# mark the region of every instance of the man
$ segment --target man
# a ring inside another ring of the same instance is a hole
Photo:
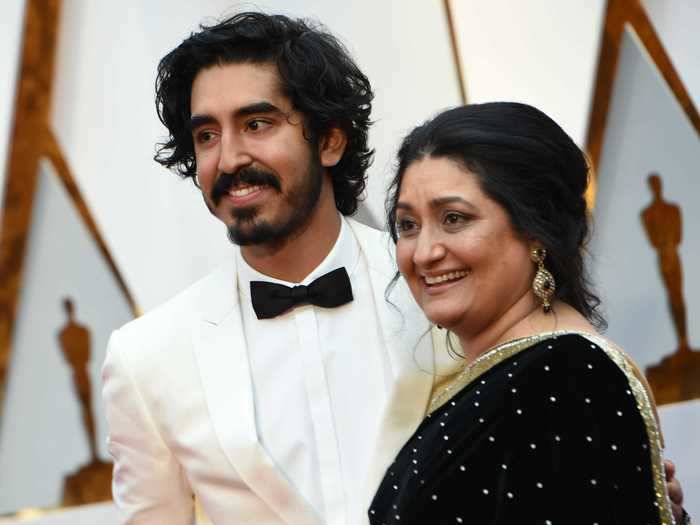
[[[390,461],[424,416],[432,386],[433,355],[429,328],[401,281],[395,282],[395,263],[383,235],[348,218],[356,209],[372,154],[366,143],[372,96],[370,84],[336,38],[302,21],[256,13],[243,13],[191,36],[160,62],[157,85],[157,112],[170,133],[155,159],[196,182],[210,211],[225,224],[236,248],[229,262],[164,305],[113,333],[103,371],[105,409],[110,428],[109,449],[115,460],[113,496],[131,524],[190,524],[194,513],[193,494],[212,522],[243,524],[352,524],[365,522],[367,506]]]
[[[160,62],[156,96],[160,118],[171,133],[155,160],[195,180],[210,211],[226,225],[231,240],[239,246],[228,263],[163,306],[113,333],[103,371],[106,412],[110,428],[109,449],[115,460],[113,495],[131,523],[190,524],[193,516],[193,494],[214,523],[354,524],[364,521],[368,503],[389,462],[424,414],[432,386],[430,329],[400,282],[385,299],[385,291],[396,273],[391,253],[381,234],[346,217],[356,211],[372,152],[366,143],[373,92],[368,81],[334,37],[301,21],[255,13],[243,13],[190,37]]]

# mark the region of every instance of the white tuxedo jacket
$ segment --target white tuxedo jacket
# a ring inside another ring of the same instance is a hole
[[[129,524],[160,525],[190,525],[194,520],[193,494],[210,520],[216,524],[286,524],[295,525],[320,524],[316,514],[281,473],[258,441],[251,377],[238,300],[235,260],[233,256],[231,262],[199,281],[166,304],[122,327],[111,336],[103,371],[103,394],[109,428],[108,446],[114,460],[113,496]],[[376,400],[386,403],[382,426],[375,436],[377,447],[365,488],[367,505],[397,451],[424,417],[434,377],[425,371],[426,359],[432,359],[431,337],[425,335],[429,327],[401,281],[390,296],[397,309],[386,303],[384,290],[396,271],[388,236],[350,219],[349,223],[366,260],[392,374],[395,380],[388,400]],[[367,521],[364,514],[349,519],[351,525]]]

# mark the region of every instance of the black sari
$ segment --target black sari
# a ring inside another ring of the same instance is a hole
[[[666,491],[658,429],[648,393],[621,352],[602,339],[585,334],[560,332],[520,339],[492,349],[470,364],[453,383],[433,399],[431,411],[391,464],[369,509],[371,525],[394,524],[590,524],[672,524],[673,520]]]

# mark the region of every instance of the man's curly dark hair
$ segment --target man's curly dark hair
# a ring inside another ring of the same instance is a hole
[[[278,69],[283,91],[304,118],[305,135],[315,142],[333,128],[341,128],[347,136],[347,146],[338,164],[330,168],[337,210],[345,215],[354,214],[365,188],[367,169],[371,163],[374,151],[368,147],[367,140],[373,94],[369,81],[356,65],[343,45],[332,35],[319,26],[305,20],[245,11],[212,26],[200,26],[201,31],[192,34],[159,62],[156,84],[156,105],[159,118],[169,131],[169,138],[158,145],[154,159],[183,177],[195,180],[196,170],[193,141],[189,127],[191,87],[194,79],[201,70],[214,65],[232,63],[275,63]]]

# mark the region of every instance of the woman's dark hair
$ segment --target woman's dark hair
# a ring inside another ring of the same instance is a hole
[[[367,138],[373,94],[368,78],[362,73],[339,41],[321,28],[303,20],[294,20],[281,15],[248,12],[238,14],[213,26],[200,26],[201,31],[191,35],[159,62],[156,84],[156,105],[159,118],[169,131],[169,138],[158,145],[155,160],[166,167],[174,169],[181,177],[195,180],[196,168],[192,136],[188,124],[190,117],[190,99],[193,80],[201,70],[214,65],[233,63],[276,64],[283,91],[297,111],[303,115],[305,132],[311,142],[316,142],[333,128],[341,128],[347,136],[347,146],[338,164],[330,168],[337,209],[346,216],[355,212],[366,183],[366,170],[372,161],[373,151],[368,147]]]
[[[399,150],[397,172],[391,184],[387,201],[388,226],[393,240],[397,241],[396,206],[406,168],[425,157],[450,159],[458,163],[476,176],[482,191],[505,209],[515,230],[525,236],[539,241],[547,251],[546,266],[556,280],[555,296],[573,307],[600,329],[607,324],[597,308],[601,302],[591,288],[584,266],[584,247],[589,233],[587,209],[584,197],[588,182],[589,169],[586,157],[569,136],[548,116],[534,107],[518,103],[499,102],[463,106],[445,111],[412,131],[405,137]]]

